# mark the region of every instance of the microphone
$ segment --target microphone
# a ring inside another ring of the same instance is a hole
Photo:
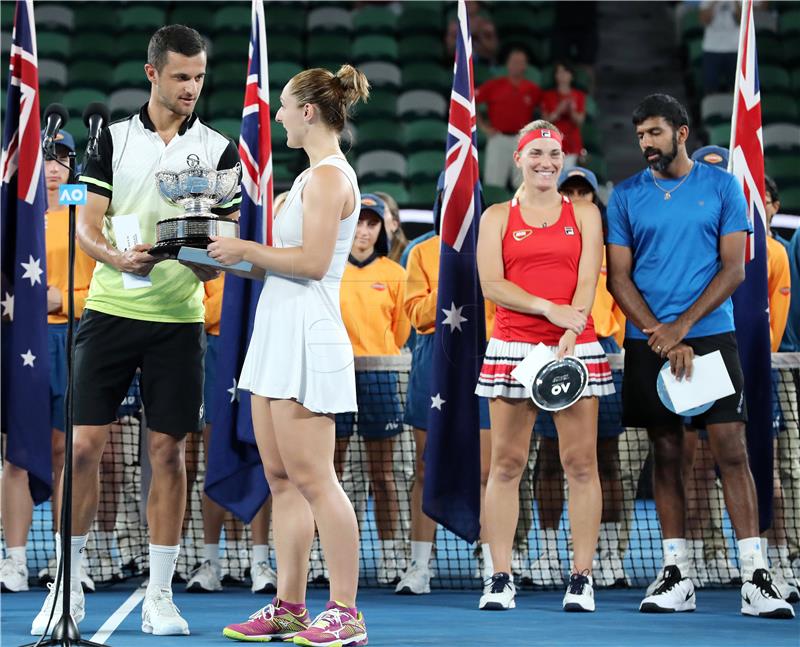
[[[43,139],[43,148],[46,154],[55,158],[55,139],[59,130],[68,122],[68,113],[65,107],[59,103],[53,103],[46,108],[44,115],[45,125]]]
[[[89,131],[87,145],[85,154],[88,159],[97,159],[99,156],[97,149],[99,136],[102,129],[109,121],[110,117],[108,108],[103,103],[97,102],[92,102],[85,109],[83,115],[83,120]]]

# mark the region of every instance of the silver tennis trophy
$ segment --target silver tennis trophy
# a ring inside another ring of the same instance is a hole
[[[155,180],[159,194],[169,204],[183,208],[184,212],[179,216],[160,220],[156,225],[156,242],[149,252],[154,255],[173,259],[178,258],[183,247],[204,250],[211,241],[210,236],[239,237],[239,223],[235,220],[213,214],[211,209],[230,200],[235,194],[239,184],[240,166],[224,170],[216,170],[202,166],[196,154],[187,158],[188,167],[180,171],[161,170],[155,173]]]

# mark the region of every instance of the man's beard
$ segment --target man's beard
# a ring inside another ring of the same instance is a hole
[[[673,133],[672,142],[672,149],[670,153],[663,153],[660,149],[652,148],[647,148],[643,154],[648,165],[654,170],[658,172],[664,172],[676,157],[678,152],[678,148],[677,133]],[[653,154],[658,154],[659,156],[656,160],[652,161],[646,158]]]

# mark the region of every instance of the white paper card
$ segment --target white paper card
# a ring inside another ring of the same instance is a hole
[[[141,233],[139,223],[139,217],[135,214],[116,215],[111,219],[114,233],[118,249],[124,252],[138,244],[142,243]],[[123,286],[126,289],[136,289],[140,288],[151,287],[152,283],[149,277],[122,272]]]
[[[540,342],[534,348],[517,367],[512,370],[511,375],[528,389],[529,393],[533,382],[540,369],[546,364],[556,358],[555,354],[550,348]]]
[[[683,379],[679,381],[672,375],[669,365],[665,366],[660,372],[668,394],[677,412],[687,411],[694,408],[720,399],[732,395],[735,391],[720,351],[715,351],[706,355],[694,357],[692,364],[692,376],[690,380]]]

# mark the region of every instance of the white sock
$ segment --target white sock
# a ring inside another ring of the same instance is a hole
[[[71,551],[70,580],[72,589],[75,590],[81,589],[80,576],[80,570],[83,560],[88,534],[84,535],[71,537]]]
[[[269,546],[266,544],[260,544],[258,545],[253,545],[251,553],[251,570],[257,564],[262,562],[269,563]]]
[[[737,542],[739,553],[741,576],[743,581],[750,580],[755,570],[767,568],[766,561],[762,552],[762,543],[766,543],[766,540],[757,536],[739,540]]]
[[[26,566],[27,563],[26,548],[25,546],[21,546],[17,547],[6,547],[6,557],[11,560],[15,563],[19,565]]]
[[[481,548],[484,564],[483,571],[483,575],[484,579],[491,578],[494,573],[493,561],[490,549],[490,545],[487,543],[482,543]]]
[[[425,568],[428,568],[433,545],[432,542],[411,541],[411,557],[412,561]]]
[[[558,529],[541,528],[542,546],[539,553],[546,552],[558,553]]]
[[[686,538],[672,538],[670,539],[664,539],[662,543],[664,558],[664,566],[677,565],[683,574],[684,569],[688,566],[688,551]]]
[[[203,551],[203,561],[208,560],[217,571],[220,567],[220,558],[219,543],[211,544],[205,543]]]
[[[160,590],[167,590],[171,591],[171,584],[180,549],[180,545],[172,546],[168,546],[149,544],[150,571],[149,583],[147,588],[148,592]]]

